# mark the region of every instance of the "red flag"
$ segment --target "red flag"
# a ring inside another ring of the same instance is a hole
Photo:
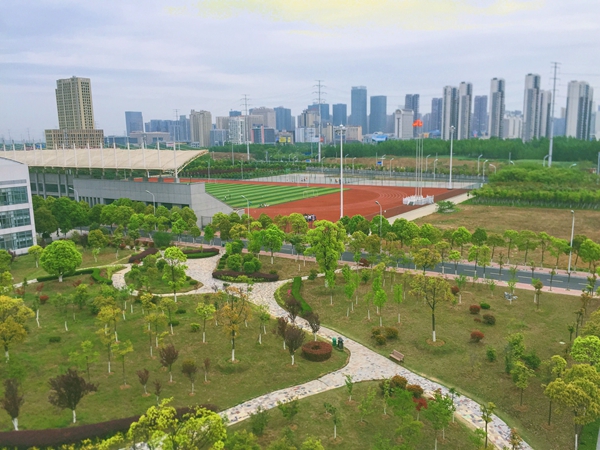
[[[422,127],[423,125],[423,124],[422,120],[418,119],[413,122],[413,127]]]

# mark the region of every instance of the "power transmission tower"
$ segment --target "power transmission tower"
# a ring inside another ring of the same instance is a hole
[[[316,80],[318,84],[313,86],[313,87],[317,88],[317,91],[313,91],[313,93],[318,95],[317,99],[318,105],[318,120],[319,130],[318,151],[318,162],[321,162],[321,156],[322,134],[322,124],[321,109],[322,99],[321,97],[322,93],[321,88],[325,86],[320,83],[324,80]]]
[[[244,137],[246,142],[247,152],[247,159],[249,162],[250,158],[249,143],[248,134],[248,130],[250,123],[249,117],[248,114],[248,98],[246,94],[244,94],[244,98],[242,99],[244,103],[245,113],[245,135]]]
[[[551,167],[552,163],[553,144],[554,130],[554,113],[556,93],[557,71],[560,63],[556,62],[552,62],[553,70],[553,85],[551,106],[550,141],[549,146],[548,163],[548,167]]]

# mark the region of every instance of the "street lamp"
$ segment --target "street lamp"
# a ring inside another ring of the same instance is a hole
[[[340,136],[340,220],[344,215],[344,211],[343,182],[343,138],[345,127],[341,124],[339,128]]]
[[[486,159],[483,163],[482,168],[482,178],[485,178],[485,164],[489,161],[487,160]]]
[[[479,178],[480,163],[480,159],[483,155],[482,154],[478,156],[477,161],[477,175]]]
[[[494,173],[495,175],[497,170],[495,165],[490,163],[489,166],[489,167],[493,167],[494,169]]]
[[[380,254],[381,252],[382,246],[381,248],[382,230],[382,208],[381,204],[377,201],[374,202],[379,206],[380,214],[379,212],[380,222],[379,232],[380,242]]]
[[[514,161],[510,160],[509,159],[509,164],[515,165],[513,164],[515,164]]]
[[[570,275],[571,270],[572,250],[573,246],[574,232],[574,210],[571,210],[572,218],[572,227],[571,232],[570,247],[568,265],[568,272]]]
[[[433,177],[435,181],[436,175],[436,170],[438,159],[437,157],[434,161]]]
[[[247,207],[248,225],[248,231],[250,231],[250,216],[249,207],[250,203],[246,196],[242,195],[241,195],[247,202]]]
[[[451,136],[450,143],[450,160],[449,177],[449,181],[448,188],[449,190],[453,189],[452,184],[452,173],[453,153],[453,135],[455,130],[455,126],[451,126],[450,129],[450,138]]]
[[[430,154],[426,156],[425,160],[426,164],[425,173],[429,172],[428,171],[428,158],[432,155]]]
[[[546,160],[549,156],[550,155],[545,155],[547,156],[544,156],[543,161],[543,166],[544,168],[546,164]]]
[[[77,190],[72,187],[69,186],[68,189],[74,191],[74,192],[76,196],[76,201],[79,202],[79,195]]]
[[[244,159],[240,160],[241,168],[241,178],[243,181],[243,160]]]
[[[153,207],[154,215],[156,215],[156,210],[155,195],[151,192],[148,190],[144,191],[148,193],[152,196],[153,200]]]
[[[392,162],[395,159],[393,158],[390,159],[389,170],[389,175],[391,179]]]
[[[575,163],[571,165],[568,167],[571,168],[577,166],[577,163]]]
[[[347,159],[349,155],[350,154],[346,154],[344,157],[344,164],[347,164]]]
[[[353,157],[352,160],[352,174],[354,174],[354,161],[356,158],[357,157]]]

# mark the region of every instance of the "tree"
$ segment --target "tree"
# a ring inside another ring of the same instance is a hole
[[[28,249],[28,254],[33,256],[35,260],[36,268],[39,267],[39,260],[43,252],[43,248],[42,247],[38,245],[34,245]]]
[[[207,241],[212,245],[213,240],[215,235],[215,228],[210,224],[208,224],[204,229],[204,234],[203,238],[205,242]]]
[[[490,265],[491,263],[491,252],[490,248],[486,245],[482,245],[479,249],[479,263],[481,267],[483,267],[484,278],[485,276],[486,267]]]
[[[199,303],[196,309],[196,312],[200,317],[203,322],[202,342],[206,344],[206,324],[207,320],[212,320],[216,311],[215,306],[212,304],[203,303]]]
[[[262,344],[262,334],[265,333],[266,335],[266,325],[271,317],[270,312],[268,306],[264,305],[261,305],[257,308],[258,312],[258,318],[260,323],[259,328],[259,344],[263,345]]]
[[[176,305],[174,300],[170,298],[166,297],[162,297],[159,303],[159,306],[162,311],[167,311],[168,319],[168,323],[170,327],[170,332],[172,336],[173,334],[172,313],[176,309]]]
[[[539,242],[537,239],[537,236],[535,232],[528,230],[523,230],[519,232],[517,243],[517,247],[520,251],[524,251],[524,262],[527,263],[528,252],[537,249]]]
[[[159,405],[149,408],[141,418],[132,424],[127,434],[128,442],[133,444],[133,448],[137,448],[136,443],[143,442],[153,449],[160,448],[165,450],[202,449],[223,449],[227,433],[225,424],[219,414],[203,408],[196,408],[180,417],[175,408],[169,405],[172,399],[164,399]]]
[[[208,383],[208,379],[207,378],[210,368],[211,362],[209,358],[205,358],[203,362],[204,378],[204,382],[207,383]]]
[[[144,368],[144,369],[136,371],[137,376],[140,383],[143,387],[144,391],[144,396],[148,396],[147,389],[147,382],[148,384],[150,374],[148,370]]]
[[[20,386],[19,381],[13,378],[4,379],[4,395],[2,399],[0,399],[0,406],[10,415],[15,431],[18,431],[18,418],[20,409],[24,402],[24,396],[20,394],[19,390]]]
[[[194,395],[194,384],[196,379],[197,371],[198,373],[198,368],[194,360],[189,359],[182,361],[182,373],[190,380],[191,386],[191,395]]]
[[[45,271],[52,275],[58,275],[59,279],[61,283],[64,275],[74,272],[76,268],[80,266],[82,262],[82,256],[72,241],[63,240],[53,242],[45,248],[40,258],[40,264]]]
[[[520,405],[524,404],[523,403],[523,394],[524,390],[528,387],[530,378],[535,376],[535,372],[527,367],[524,363],[520,361],[516,361],[513,365],[511,372],[512,379],[516,386],[516,387],[520,389]]]
[[[519,239],[519,232],[514,230],[505,230],[503,236],[505,239],[507,251],[507,260],[510,264],[510,253],[512,249],[516,246]]]
[[[464,245],[470,242],[472,236],[470,232],[466,228],[461,226],[452,234],[452,239],[454,243],[460,247],[460,253],[462,258]]]
[[[50,379],[49,383],[51,391],[48,399],[51,404],[61,409],[69,408],[72,412],[73,419],[73,423],[76,423],[76,407],[84,396],[92,392],[96,392],[98,384],[89,383],[82,377],[78,374],[76,370],[68,369],[66,373]]]
[[[488,237],[487,233],[484,228],[477,227],[479,228],[476,228],[471,237],[471,241],[474,245],[481,246],[487,241]]]
[[[89,232],[88,237],[88,245],[93,249],[101,249],[105,247],[108,243],[108,238],[100,229],[96,229]]]
[[[432,248],[427,247],[419,250],[413,255],[413,261],[416,267],[422,268],[424,274],[427,268],[433,269],[438,264],[441,262],[441,257],[440,253],[436,250]]]
[[[437,434],[439,430],[444,430],[450,422],[453,416],[455,409],[452,399],[448,396],[442,396],[440,392],[437,390],[434,394],[434,400],[429,402],[427,408],[424,412],[424,417],[429,420],[435,432],[435,449],[437,450]]]
[[[97,316],[98,320],[105,325],[105,329],[111,322],[114,326],[114,332],[115,342],[118,342],[117,325],[118,320],[121,316],[121,309],[113,304],[101,307],[101,308]]]
[[[184,264],[187,260],[187,256],[177,247],[170,247],[165,250],[163,257],[167,264],[165,267],[163,275],[163,280],[167,282],[169,286],[172,290],[174,295],[174,301],[177,302],[177,290],[183,286],[186,280],[185,270],[188,267]]]
[[[576,361],[580,363],[586,363],[594,366],[600,362],[600,337],[593,335],[583,336],[577,337],[573,342],[571,349],[571,357]]]
[[[432,324],[432,341],[436,343],[435,315],[435,311],[439,302],[451,301],[452,297],[450,286],[446,280],[440,276],[436,277],[428,277],[420,274],[415,276],[411,285],[414,295],[423,295],[427,304],[431,310]]]
[[[133,346],[130,340],[128,340],[115,345],[114,351],[121,359],[122,364],[123,386],[127,386],[126,374],[125,369],[125,363],[126,355],[133,352]]]
[[[364,423],[365,422],[364,418],[373,412],[373,403],[376,393],[375,388],[370,388],[365,396],[359,403],[358,407],[360,414],[360,422]]]
[[[488,424],[493,421],[493,417],[496,406],[493,402],[489,402],[485,405],[480,405],[481,415],[482,415],[482,419],[485,423],[485,441],[484,448],[487,449],[488,447]]]
[[[271,264],[275,263],[274,262],[273,255],[274,251],[279,251],[283,245],[283,241],[285,237],[285,233],[281,229],[275,225],[270,225],[269,227],[262,231],[262,243],[264,247],[270,251],[271,255]]]
[[[218,311],[219,322],[223,323],[225,332],[231,337],[232,351],[232,356],[231,361],[235,363],[235,341],[239,334],[240,326],[243,323],[251,316],[251,309],[248,303],[248,295],[239,288],[230,286],[226,288],[229,298],[226,304]]]
[[[535,290],[535,295],[536,307],[539,311],[540,301],[540,297],[542,292],[543,286],[543,284],[541,280],[537,279],[533,278],[535,279],[532,279],[532,284]]]
[[[59,225],[56,219],[49,208],[45,207],[41,207],[34,210],[34,215],[35,225],[36,231],[44,237],[49,237],[53,233],[57,231]]]
[[[90,372],[90,365],[98,361],[99,356],[98,352],[93,350],[93,345],[91,341],[87,340],[82,342],[80,346],[81,350],[81,353],[77,351],[71,352],[69,355],[69,361],[74,363],[80,368],[85,369],[89,383],[91,381]]]
[[[332,419],[334,426],[334,437],[333,435],[334,441],[337,437],[337,427],[341,422],[339,414],[337,410],[334,406],[329,403],[324,403],[324,407],[326,412]]]
[[[400,284],[395,284],[393,287],[393,294],[392,298],[393,302],[397,304],[398,308],[397,317],[397,322],[400,323],[400,305],[402,304],[403,300],[403,286]]]
[[[319,220],[314,223],[314,228],[308,231],[307,236],[309,247],[306,251],[307,254],[315,255],[318,264],[321,272],[327,273],[335,270],[341,255],[345,249],[344,243],[345,237],[345,231],[340,225],[324,220]]]
[[[352,395],[354,384],[352,375],[348,374],[344,375],[344,380],[345,384],[348,394],[348,401],[351,402],[352,400]]]
[[[172,366],[176,361],[178,359],[179,351],[175,349],[174,344],[170,344],[159,349],[160,362],[163,367],[168,368],[169,372],[169,382],[171,383],[173,382],[172,375]]]
[[[27,336],[28,332],[25,324],[27,320],[34,317],[34,312],[29,308],[25,306],[23,300],[18,298],[12,298],[4,295],[0,295],[0,345],[4,347],[6,361],[9,362],[9,347],[14,344],[24,341]]]
[[[448,255],[448,259],[454,263],[454,270],[455,276],[457,273],[457,266],[462,257],[460,252],[456,250],[451,250]]]
[[[499,234],[495,233],[491,233],[493,234],[489,234],[486,243],[491,249],[491,259],[493,260],[494,255],[496,247],[500,247],[500,248],[504,247],[506,243],[504,237]]]
[[[293,367],[295,360],[294,362],[295,354],[296,350],[301,347],[303,343],[305,338],[304,332],[301,328],[291,325],[286,327],[284,339],[288,350],[291,356],[292,362]]]
[[[314,340],[315,342],[317,339],[317,334],[320,328],[320,319],[318,313],[312,313],[305,319],[307,320],[312,332],[313,332]]]

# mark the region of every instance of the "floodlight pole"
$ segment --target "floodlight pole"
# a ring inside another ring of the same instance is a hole
[[[574,231],[574,210],[571,210],[572,218],[572,227],[571,232],[570,247],[568,265],[568,272],[570,275],[571,269],[572,251],[573,247]]]
[[[68,189],[72,190],[72,192],[73,190],[76,196],[76,202],[79,202],[79,195],[77,190],[72,187],[69,186]]]
[[[247,207],[248,225],[248,231],[250,231],[250,218],[249,207],[250,203],[246,196],[242,195],[241,195],[247,202]]]
[[[381,204],[377,201],[374,202],[379,206],[380,214],[379,212],[380,222],[379,232],[380,242],[380,254],[381,252],[381,248],[382,230],[382,208]]]
[[[340,220],[344,215],[344,208],[343,185],[343,138],[345,127],[341,124],[339,129],[340,131]]]
[[[449,180],[448,189],[451,190],[453,189],[452,184],[452,178],[453,158],[453,135],[455,130],[455,126],[451,126],[450,129],[450,138],[451,136],[450,143],[450,161],[449,176]]]
[[[156,215],[156,208],[155,195],[153,193],[148,190],[144,191],[148,193],[152,196],[153,200],[153,207],[154,215]]]
[[[478,156],[477,161],[477,175],[479,178],[480,168],[480,159],[483,155],[482,154]]]

